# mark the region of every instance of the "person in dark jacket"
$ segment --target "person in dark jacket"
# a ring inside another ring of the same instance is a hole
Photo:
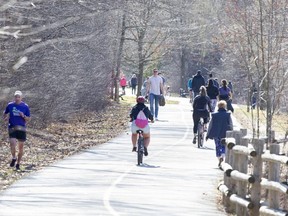
[[[137,103],[132,109],[130,113],[130,122],[132,122],[131,128],[132,134],[132,138],[131,136],[133,148],[132,151],[132,152],[136,152],[137,148],[136,146],[137,140],[137,130],[141,130],[143,131],[144,143],[144,155],[147,156],[148,156],[148,151],[147,149],[149,145],[150,141],[150,128],[148,124],[143,128],[140,128],[136,125],[135,120],[136,120],[138,115],[141,110],[143,111],[147,119],[150,119],[153,124],[154,121],[153,116],[150,111],[148,107],[144,104],[145,102],[145,97],[141,96],[140,95],[137,99]]]
[[[218,111],[212,114],[212,117],[209,126],[207,134],[206,139],[214,139],[216,148],[216,155],[219,160],[218,166],[220,167],[221,162],[224,160],[225,154],[225,145],[221,144],[221,139],[226,137],[226,132],[229,130],[233,130],[233,125],[231,115],[231,113],[226,110],[227,105],[226,101],[222,100],[218,102]]]
[[[203,76],[201,75],[201,71],[199,71],[201,70],[197,71],[197,74],[193,76],[192,83],[192,88],[194,95],[195,98],[199,93],[199,90],[201,86],[205,86],[205,80]]]
[[[133,74],[131,80],[130,81],[132,90],[132,94],[136,94],[136,87],[138,83],[137,77],[136,74]]]
[[[194,134],[193,143],[194,145],[196,143],[197,133],[198,128],[198,124],[201,118],[203,118],[204,122],[204,128],[206,131],[207,124],[209,120],[209,111],[212,112],[212,108],[210,103],[210,99],[207,95],[206,89],[205,86],[201,86],[200,89],[200,94],[196,96],[193,102],[193,119],[194,125],[193,130]]]
[[[219,91],[217,87],[214,84],[212,79],[209,79],[208,84],[207,88],[206,86],[207,91],[207,95],[209,96],[211,102],[212,112],[216,111],[215,110],[215,108],[217,104],[217,96],[219,95]]]
[[[210,78],[213,82],[214,86],[216,86],[219,90],[219,84],[217,78],[215,78],[214,80],[213,75],[212,73],[209,74],[209,78],[208,82],[209,82]],[[206,84],[208,85],[209,83]]]
[[[227,109],[231,111],[232,112],[234,112],[234,109],[232,105],[232,94],[231,90],[227,85],[227,80],[223,79],[221,82],[222,86],[219,89],[219,100],[225,100],[227,104]]]

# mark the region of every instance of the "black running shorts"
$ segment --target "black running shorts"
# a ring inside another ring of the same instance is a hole
[[[9,133],[9,138],[14,138],[20,141],[25,142],[26,140],[26,131],[18,130],[11,130],[10,128]]]

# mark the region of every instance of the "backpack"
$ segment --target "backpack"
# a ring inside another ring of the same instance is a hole
[[[144,109],[140,110],[135,121],[136,126],[140,128],[145,128],[148,124],[148,120],[144,112],[143,111],[146,107]]]

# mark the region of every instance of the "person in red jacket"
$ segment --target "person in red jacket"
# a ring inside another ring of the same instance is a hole
[[[127,81],[125,75],[123,75],[120,80],[120,85],[122,88],[122,94],[125,95],[125,90],[127,83]]]

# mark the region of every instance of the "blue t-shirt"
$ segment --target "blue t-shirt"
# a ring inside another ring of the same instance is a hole
[[[26,103],[22,102],[19,104],[14,103],[16,102],[12,102],[7,105],[7,106],[4,113],[7,114],[9,113],[9,128],[11,128],[17,126],[21,126],[26,127],[26,123],[24,118],[20,116],[19,112],[23,112],[25,116],[30,117],[30,111],[28,106]]]

